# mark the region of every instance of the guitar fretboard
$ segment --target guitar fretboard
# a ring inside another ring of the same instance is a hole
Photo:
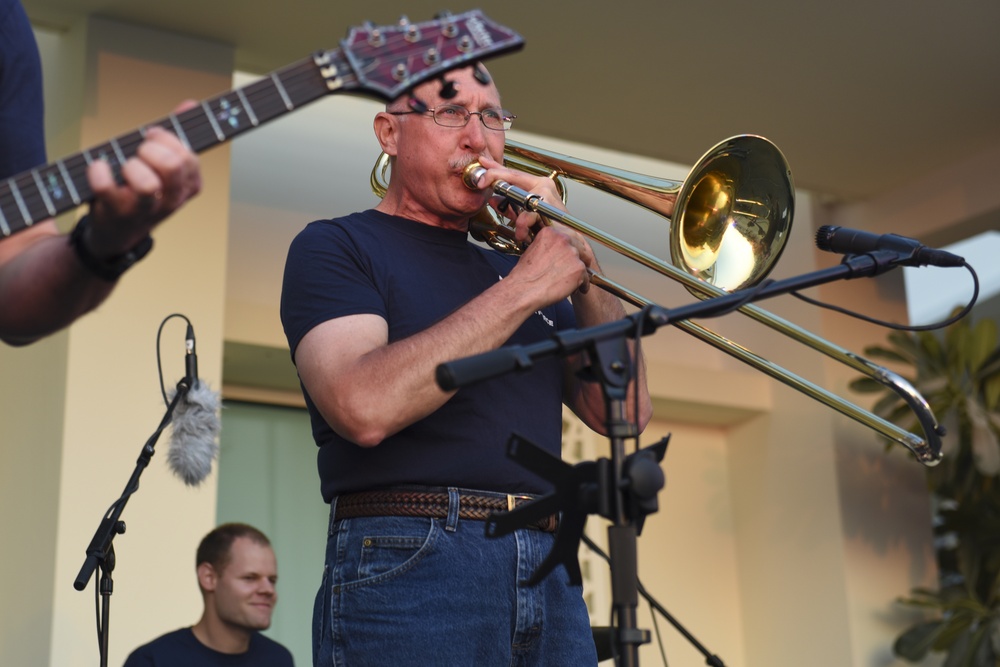
[[[86,174],[88,166],[96,160],[105,161],[119,180],[124,163],[135,155],[149,128],[159,126],[177,135],[194,152],[199,153],[333,92],[361,91],[389,102],[410,87],[453,68],[474,63],[481,58],[522,48],[524,39],[512,31],[489,20],[477,9],[456,16],[447,13],[438,19],[415,24],[403,19],[396,26],[377,26],[369,24],[351,29],[339,48],[321,52],[279,70],[251,84],[204,101],[198,105],[64,159],[22,173],[0,182],[0,239],[92,200],[93,195]]]
[[[0,236],[6,237],[36,223],[70,210],[93,197],[86,174],[88,165],[97,159],[107,162],[117,177],[124,163],[135,155],[149,127],[158,126],[175,133],[193,152],[199,153],[339,89],[349,89],[357,82],[340,49],[323,52],[288,66],[246,86],[203,101],[199,105],[68,157],[14,176],[0,183]]]

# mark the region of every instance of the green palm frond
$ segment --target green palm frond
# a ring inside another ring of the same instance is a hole
[[[865,348],[865,355],[903,369],[898,372],[916,387],[940,421],[952,425],[944,441],[945,457],[937,467],[927,469],[928,488],[937,498],[950,500],[937,513],[935,533],[950,540],[940,542],[938,555],[942,573],[961,583],[939,590],[915,589],[901,603],[937,616],[914,625],[898,636],[892,648],[898,657],[917,663],[932,652],[946,653],[945,667],[1000,665],[1000,480],[996,456],[1000,455],[1000,349],[997,323],[986,318],[973,325],[964,318],[938,334],[927,332],[891,332],[886,343]],[[919,429],[915,415],[894,392],[867,376],[850,382],[852,392],[879,395],[872,412],[910,431]]]

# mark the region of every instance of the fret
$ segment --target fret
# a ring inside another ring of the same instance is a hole
[[[159,127],[164,130],[170,132],[176,136],[189,148],[190,148],[184,137],[178,134],[178,132],[170,118],[165,118],[142,128],[141,136],[145,139],[148,134],[149,127]]]
[[[83,151],[83,155],[87,162],[88,166],[96,161],[102,161],[106,163],[111,170],[115,182],[121,184],[123,181],[121,170],[123,163],[118,158],[114,150],[111,142],[109,142]]]
[[[171,113],[169,120],[173,128],[175,134],[189,150],[193,149],[176,115]]]
[[[43,189],[39,188],[36,174],[37,169],[26,172],[15,178],[24,207],[27,212],[30,225],[53,216],[46,200],[46,194]]]
[[[56,215],[56,211],[43,183],[41,176],[37,170],[33,170],[32,172],[38,191],[42,198],[49,217],[52,217]]]
[[[38,177],[36,181],[40,189],[44,190],[44,197],[51,202],[56,215],[60,211],[57,207],[68,193],[60,181],[61,175],[56,165],[50,164],[36,170]]]
[[[2,206],[0,206],[0,230],[4,237],[8,237],[13,233],[10,227],[7,222],[6,217],[3,211]]]
[[[225,137],[207,102],[202,102],[200,107],[204,110],[205,114],[211,125],[219,142],[225,141]]]
[[[248,107],[248,102],[237,91],[208,101],[206,105],[214,126],[218,128],[221,142],[257,125],[256,118]],[[251,122],[248,126],[241,120],[244,116]]]
[[[69,201],[69,190],[64,184],[58,166],[54,164],[50,164],[36,170],[36,183],[43,198],[50,216],[54,216],[72,207],[74,203]]]
[[[81,202],[89,200],[92,193],[86,176],[88,164],[86,157],[83,153],[79,153],[63,160],[66,170],[69,175],[69,180],[73,184]]]
[[[279,73],[275,72],[270,75],[271,80],[273,81],[284,103],[285,107],[288,111],[292,111],[294,107],[285,89],[277,75]]]
[[[118,146],[123,157],[123,162],[127,162],[128,159],[135,156],[139,147],[144,140],[143,133],[138,130],[135,130],[127,134],[117,137],[114,141]]]
[[[23,228],[23,217],[17,205],[17,200],[14,194],[15,184],[15,176],[4,181],[2,189],[0,187],[0,217],[4,218],[7,228],[12,233],[17,231]]]
[[[259,125],[259,122],[249,102],[244,95],[242,88],[236,90],[236,92],[241,101],[250,121],[252,126],[255,127]]]
[[[70,176],[63,160],[61,160],[56,163],[70,194],[71,198],[75,205],[80,205],[82,201],[79,194],[74,185],[73,179]]]
[[[30,226],[33,222],[33,221],[27,208],[16,181],[12,179],[10,182],[10,186],[11,192],[14,197],[20,212],[24,220],[26,226]]]
[[[285,105],[281,100],[276,88],[271,78],[263,78],[241,89],[245,92],[244,98],[248,101],[248,108],[252,106],[259,125],[287,113]]]
[[[210,114],[206,113],[203,105],[186,111],[176,117],[183,128],[192,151],[198,153],[212,146],[217,145],[220,141],[211,122]]]
[[[113,138],[110,143],[121,166],[123,166],[127,160],[126,156],[123,153],[119,144],[117,140]]]

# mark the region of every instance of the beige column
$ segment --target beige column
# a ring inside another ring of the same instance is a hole
[[[28,349],[0,351],[3,442],[0,452],[2,523],[9,531],[2,561],[4,573],[0,664],[97,665],[93,579],[84,593],[72,588],[89,543],[103,515],[122,492],[142,447],[166,411],[157,385],[156,330],[168,313],[183,312],[196,326],[201,377],[216,389],[220,384],[229,193],[229,151],[224,145],[202,156],[204,188],[200,196],[156,231],[153,253],[125,275],[109,301],[65,332]],[[50,133],[50,160],[95,145],[166,116],[182,99],[204,99],[231,87],[233,53],[230,47],[92,17],[60,38],[44,64],[46,78],[74,81],[46,100],[51,114],[63,123]],[[169,439],[165,435],[122,516],[128,530],[114,540],[117,558],[111,607],[109,664],[121,664],[133,647],[159,634],[196,621],[201,609],[194,574],[194,546],[215,521],[215,474],[196,489],[187,487],[165,466]],[[163,379],[170,389],[183,375],[183,322],[176,318],[163,329]]]

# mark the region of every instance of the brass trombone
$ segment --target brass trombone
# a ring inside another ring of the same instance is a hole
[[[568,178],[622,198],[671,220],[670,249],[672,265],[593,227],[538,197],[502,181],[492,184],[494,191],[684,285],[693,294],[712,298],[762,281],[780,256],[790,232],[794,206],[794,191],[790,171],[782,153],[769,141],[751,134],[729,138],[707,151],[681,183],[620,170],[530,146],[508,139],[505,148],[505,163],[509,167],[554,178],[564,195],[561,178]],[[925,437],[921,438],[800,377],[715,332],[686,320],[673,325],[910,449],[922,464],[933,467],[941,458],[940,436],[944,434],[925,399],[902,377],[750,303],[738,309],[759,322],[842,363],[892,389],[907,403],[918,419]],[[472,220],[470,232],[502,252],[519,253],[512,230],[503,219],[484,211]],[[608,278],[593,273],[590,282],[641,308],[652,302]],[[376,196],[384,197],[388,183],[389,159],[383,152],[371,172],[371,187]],[[475,162],[467,168],[463,178],[473,188],[485,170]]]

